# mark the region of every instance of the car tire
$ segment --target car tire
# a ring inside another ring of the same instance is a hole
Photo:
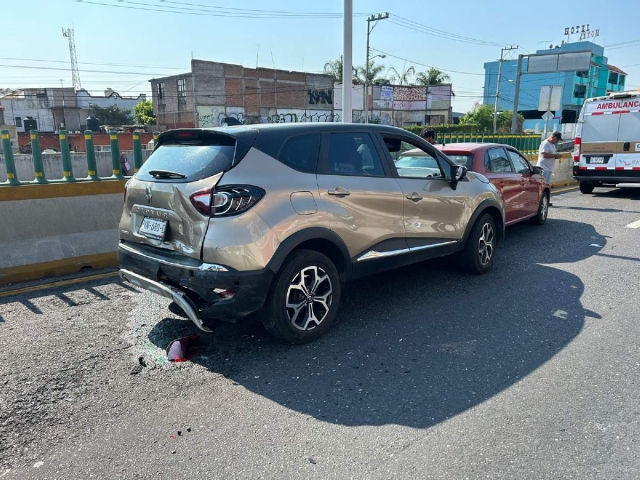
[[[585,182],[581,181],[579,184],[579,188],[581,193],[586,194],[590,194],[594,191],[594,187],[593,183]]]
[[[341,284],[339,274],[334,264],[327,256],[312,250],[296,250],[288,257],[274,278],[267,301],[260,314],[263,325],[269,333],[278,339],[291,344],[304,344],[315,340],[323,336],[336,318],[341,296]]]
[[[463,270],[469,273],[478,274],[485,274],[490,270],[494,262],[498,236],[494,219],[490,214],[484,213],[473,226],[460,257],[460,265]]]
[[[539,207],[536,215],[531,219],[532,223],[538,225],[542,225],[546,222],[548,215],[549,206],[550,204],[549,199],[550,197],[549,192],[544,192],[540,200]]]

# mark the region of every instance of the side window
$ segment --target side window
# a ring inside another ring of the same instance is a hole
[[[530,166],[529,168],[529,163],[516,152],[515,151],[507,150],[512,162],[514,168],[517,174],[527,174],[531,173]]]
[[[320,144],[320,134],[310,134],[291,137],[285,143],[278,156],[278,160],[288,166],[298,171],[306,173],[315,173],[318,159]]]
[[[485,159],[485,169],[489,172],[498,174],[505,173],[514,173],[511,163],[506,156],[506,154],[503,148],[493,148],[488,150]]]
[[[385,174],[381,160],[370,136],[365,133],[335,133],[329,135],[327,166],[322,173],[340,175],[371,176],[383,177]]]
[[[443,179],[447,177],[445,173],[449,167],[445,160],[415,144],[396,137],[383,137],[383,141],[393,160],[399,177],[416,178],[436,178]]]

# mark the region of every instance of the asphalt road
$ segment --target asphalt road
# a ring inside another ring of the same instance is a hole
[[[637,294],[640,283],[640,229],[626,226],[640,219],[640,190],[598,190],[594,196],[573,192],[557,195],[546,226],[520,225],[509,229],[493,271],[482,277],[459,274],[449,261],[434,261],[365,279],[349,286],[336,326],[321,340],[301,348],[274,343],[254,321],[222,326],[204,338],[190,363],[168,364],[164,350],[171,339],[197,332],[194,326],[170,313],[164,299],[136,290],[112,278],[0,299],[0,479],[168,478],[172,479],[251,478],[399,478],[636,479],[640,477],[640,305]]]

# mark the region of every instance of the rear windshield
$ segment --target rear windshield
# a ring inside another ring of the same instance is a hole
[[[140,169],[136,175],[137,179],[147,181],[191,182],[207,178],[228,170],[232,167],[237,142],[233,138],[223,135],[197,135],[191,138],[185,135],[184,138],[174,137],[162,142]]]
[[[473,154],[451,153],[446,152],[445,154],[451,161],[457,165],[466,167],[468,170],[472,170],[474,156]]]

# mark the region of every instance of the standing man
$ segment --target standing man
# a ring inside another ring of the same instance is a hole
[[[539,150],[538,166],[542,167],[544,177],[547,184],[550,184],[552,173],[557,159],[561,158],[562,155],[557,153],[556,145],[562,137],[560,132],[555,132],[541,143]]]
[[[435,135],[435,131],[432,129],[426,129],[422,131],[420,136],[429,143],[433,145],[436,144]]]

